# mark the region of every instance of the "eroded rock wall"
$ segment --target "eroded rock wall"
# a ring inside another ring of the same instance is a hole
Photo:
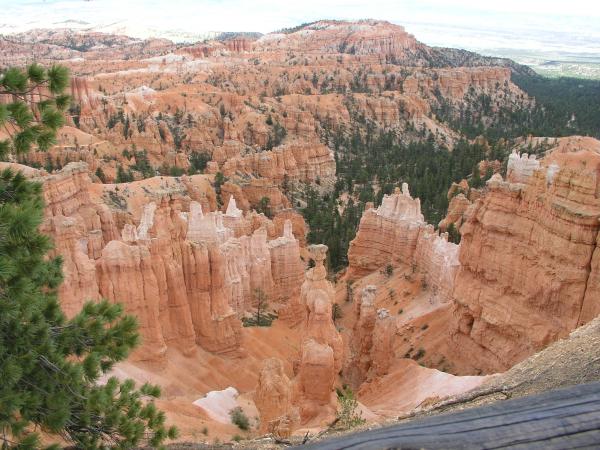
[[[503,181],[497,174],[488,183],[488,194],[477,202],[471,215],[461,229],[462,237],[459,259],[461,264],[454,290],[456,325],[454,339],[458,346],[479,346],[490,362],[480,361],[487,370],[505,369],[563,336],[582,323],[591,319],[598,309],[598,301],[594,291],[597,267],[594,261],[599,230],[600,202],[598,191],[600,154],[588,151],[549,155],[542,167],[518,183]]]
[[[168,346],[174,345],[188,355],[194,354],[197,344],[210,352],[225,353],[238,352],[241,345],[241,317],[254,306],[256,289],[261,289],[269,299],[283,303],[298,301],[303,270],[299,242],[293,235],[291,221],[284,219],[281,237],[269,240],[269,234],[275,232],[275,226],[264,216],[242,213],[232,197],[225,214],[209,210],[214,195],[201,177],[190,177],[178,182],[167,178],[161,181],[160,191],[152,186],[160,180],[149,179],[142,182],[102,185],[93,183],[85,163],[71,163],[64,170],[49,176],[33,173],[43,181],[47,215],[42,230],[52,236],[55,242],[54,254],[63,255],[65,280],[59,293],[62,306],[68,315],[74,315],[86,301],[102,298],[123,303],[126,311],[138,317],[143,344],[134,354],[135,359],[156,360],[163,358]]]
[[[360,223],[356,238],[351,242],[348,255],[349,263],[349,277],[354,278],[365,275],[387,264],[412,261],[421,228],[425,226],[424,219],[420,209],[420,200],[411,198],[406,182],[401,191],[397,189],[395,193],[389,196],[384,196],[382,203],[376,210],[372,208],[365,211]]]
[[[444,301],[449,301],[453,290],[454,280],[458,266],[458,246],[449,242],[446,234],[438,235],[431,225],[426,224],[420,209],[420,200],[411,198],[406,182],[401,189],[389,196],[384,196],[381,206],[376,209],[370,208],[363,214],[356,237],[350,244],[348,279],[354,279],[379,269],[384,270],[387,265],[403,264],[422,274],[425,283],[433,287],[434,295]]]
[[[413,265],[409,273],[421,275],[421,287],[432,306],[446,302],[452,310],[452,319],[445,324],[448,346],[445,357],[457,356],[457,369],[464,373],[489,373],[506,369],[600,314],[598,238],[600,227],[600,143],[575,137],[557,141],[542,160],[512,153],[507,182],[498,173],[490,179],[485,190],[468,199],[460,194],[456,197],[457,222],[450,218],[447,223],[460,223],[461,246],[448,242],[446,233],[439,234],[422,220],[417,201],[400,192],[385,198],[381,207],[364,212],[357,235],[350,248],[348,278],[352,280],[377,270],[384,272],[386,265]],[[359,367],[366,353],[358,352],[352,365]],[[372,371],[373,355],[367,357]],[[354,331],[360,335],[360,327]]]

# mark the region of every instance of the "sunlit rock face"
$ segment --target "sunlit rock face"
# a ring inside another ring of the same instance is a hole
[[[403,183],[402,192],[398,188],[395,193],[384,197],[381,205],[376,209],[369,209],[363,214],[356,237],[351,243],[348,254],[349,264],[349,277],[353,278],[364,275],[378,269],[386,264],[398,261],[410,261],[415,253],[420,230],[426,225],[420,207],[420,200],[411,198],[407,183]]]
[[[270,238],[276,227],[267,217],[242,213],[232,196],[225,214],[211,209],[211,201],[201,203],[189,197],[214,199],[214,192],[202,177],[188,179],[186,184],[163,180],[162,194],[154,196],[148,187],[159,181],[155,178],[131,184],[107,185],[94,184],[84,163],[71,163],[63,171],[42,178],[46,203],[46,219],[41,229],[52,236],[55,242],[54,253],[63,256],[65,280],[60,291],[61,304],[68,316],[75,314],[86,300],[104,298],[124,304],[126,312],[138,317],[143,342],[132,357],[143,360],[161,360],[171,344],[191,356],[198,346],[215,353],[235,353],[240,351],[242,338],[240,318],[254,307],[256,289],[261,289],[269,299],[284,305],[299,301],[303,272],[299,241],[294,237],[291,220],[284,221],[280,237]]]
[[[600,201],[598,197],[598,170],[600,159],[598,152],[585,149],[563,152],[560,147],[544,159],[540,167],[528,176],[521,174],[517,184],[502,180],[497,174],[488,182],[488,194],[477,202],[470,217],[461,228],[462,237],[459,258],[461,264],[454,289],[456,328],[454,339],[459,347],[471,348],[475,345],[482,349],[489,362],[482,361],[483,366],[500,369],[506,368],[561,337],[577,326],[590,320],[598,311],[596,254],[600,212]]]
[[[260,415],[260,433],[272,433],[281,438],[287,438],[299,424],[300,418],[298,408],[292,405],[293,386],[291,381],[285,374],[282,361],[276,358],[271,358],[264,361],[261,368],[258,383],[254,395],[254,401]]]
[[[459,214],[461,239],[460,246],[449,242],[446,234],[436,232],[421,219],[417,201],[409,196],[407,188],[386,197],[379,209],[369,209],[364,213],[357,235],[350,248],[349,280],[377,270],[382,271],[387,264],[412,267],[411,273],[420,275],[423,288],[430,302],[450,305],[453,318],[444,325],[450,349],[448,354],[470,355],[470,362],[461,356],[459,364],[467,371],[491,372],[504,370],[567,334],[576,327],[589,321],[599,313],[597,245],[600,213],[599,185],[600,141],[573,137],[554,141],[542,160],[513,153],[506,182],[498,173],[492,176],[484,190],[470,200],[457,194],[457,203],[471,203]],[[364,379],[365,362],[360,363],[363,352],[355,350],[356,356],[351,366],[356,379]],[[370,356],[365,361],[372,373],[374,357]],[[363,322],[358,314],[357,326]]]

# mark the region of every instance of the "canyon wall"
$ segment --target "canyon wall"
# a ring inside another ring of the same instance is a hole
[[[54,254],[63,256],[65,281],[59,291],[62,306],[69,317],[78,312],[84,301],[102,298],[124,303],[125,311],[138,317],[143,343],[135,352],[135,359],[156,360],[163,357],[169,345],[174,345],[188,355],[193,354],[197,345],[211,352],[222,353],[239,352],[241,344],[241,317],[253,308],[256,289],[261,289],[269,299],[281,304],[298,300],[303,276],[303,268],[298,240],[293,236],[291,220],[284,219],[280,238],[269,239],[269,229],[274,233],[275,227],[266,217],[242,213],[232,197],[225,214],[215,211],[215,194],[205,176],[188,177],[182,180],[153,178],[139,182],[114,185],[93,184],[85,163],[72,163],[60,172],[42,178],[47,214],[42,229],[53,237],[55,244]]]
[[[397,189],[392,195],[385,195],[381,204],[377,209],[371,208],[363,213],[355,239],[351,242],[348,255],[349,261],[348,279],[353,280],[379,269],[384,270],[387,265],[405,264],[422,274],[425,283],[432,286],[435,293],[444,302],[450,300],[458,265],[458,246],[448,241],[448,234],[437,235],[431,225],[427,225],[421,213],[420,201],[411,197],[406,183],[404,183],[401,190]]]
[[[552,152],[539,168],[528,175],[532,159],[521,157],[519,161],[525,168],[517,166],[508,176],[525,183],[503,181],[497,174],[488,182],[488,194],[476,202],[461,230],[460,260],[461,266],[455,283],[454,298],[456,304],[453,340],[462,349],[476,347],[488,360],[487,367],[507,368],[593,318],[598,312],[598,298],[595,294],[597,240],[600,227],[600,203],[598,187],[600,170],[600,154],[585,149],[567,153]]]
[[[410,197],[407,188],[385,197],[380,208],[365,210],[356,238],[350,245],[348,279],[353,280],[389,265],[412,266],[412,272],[422,275],[422,287],[430,301],[440,300],[451,305],[451,319],[443,326],[449,342],[445,357],[467,353],[472,360],[465,367],[485,372],[504,370],[567,334],[576,327],[594,318],[600,311],[598,296],[599,274],[598,232],[600,228],[600,141],[585,142],[578,138],[563,138],[571,143],[559,142],[541,161],[532,156],[515,152],[509,158],[507,182],[497,173],[488,182],[484,195],[470,196],[473,202],[461,194],[454,197],[453,215],[444,222],[460,224],[461,242],[459,246],[448,242],[446,233],[439,234],[423,221],[418,200]],[[365,327],[372,327],[372,323],[359,314],[355,334]],[[358,350],[358,359],[353,363],[362,380],[365,376]]]

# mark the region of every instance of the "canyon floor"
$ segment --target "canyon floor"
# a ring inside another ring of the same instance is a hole
[[[600,319],[596,319],[590,323],[571,333],[569,337],[558,341],[512,368],[505,373],[493,376],[478,387],[458,396],[451,396],[434,404],[426,405],[414,412],[380,423],[377,427],[387,427],[397,423],[406,423],[426,417],[455,412],[490,404],[494,404],[508,399],[524,397],[576,385],[600,381]],[[266,438],[240,442],[235,444],[235,448],[283,448],[290,445],[311,444],[344,436],[350,433],[330,429],[324,432],[307,436],[298,436],[283,442],[277,442],[272,439]],[[203,445],[183,443],[169,446],[174,449],[208,449],[231,448],[232,444],[214,445]],[[352,429],[351,433],[373,429],[373,423]]]

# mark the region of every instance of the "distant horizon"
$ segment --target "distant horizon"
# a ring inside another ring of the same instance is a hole
[[[85,23],[99,31],[117,32],[121,28],[129,36],[141,38],[163,37],[180,42],[191,41],[193,37],[214,32],[259,32],[263,34],[320,20],[355,20],[366,19],[385,20],[404,27],[420,41],[428,45],[456,47],[477,51],[496,49],[535,50],[600,54],[600,7],[585,0],[573,0],[567,4],[552,0],[506,0],[501,4],[486,4],[473,0],[423,0],[417,3],[405,0],[394,1],[372,0],[367,4],[357,0],[345,1],[333,0],[325,3],[314,0],[282,5],[272,0],[256,0],[251,2],[239,0],[169,0],[132,0],[125,2],[118,0],[26,0],[19,2],[0,0],[3,16],[0,20],[0,33],[6,34],[25,31],[36,28],[80,28]]]

